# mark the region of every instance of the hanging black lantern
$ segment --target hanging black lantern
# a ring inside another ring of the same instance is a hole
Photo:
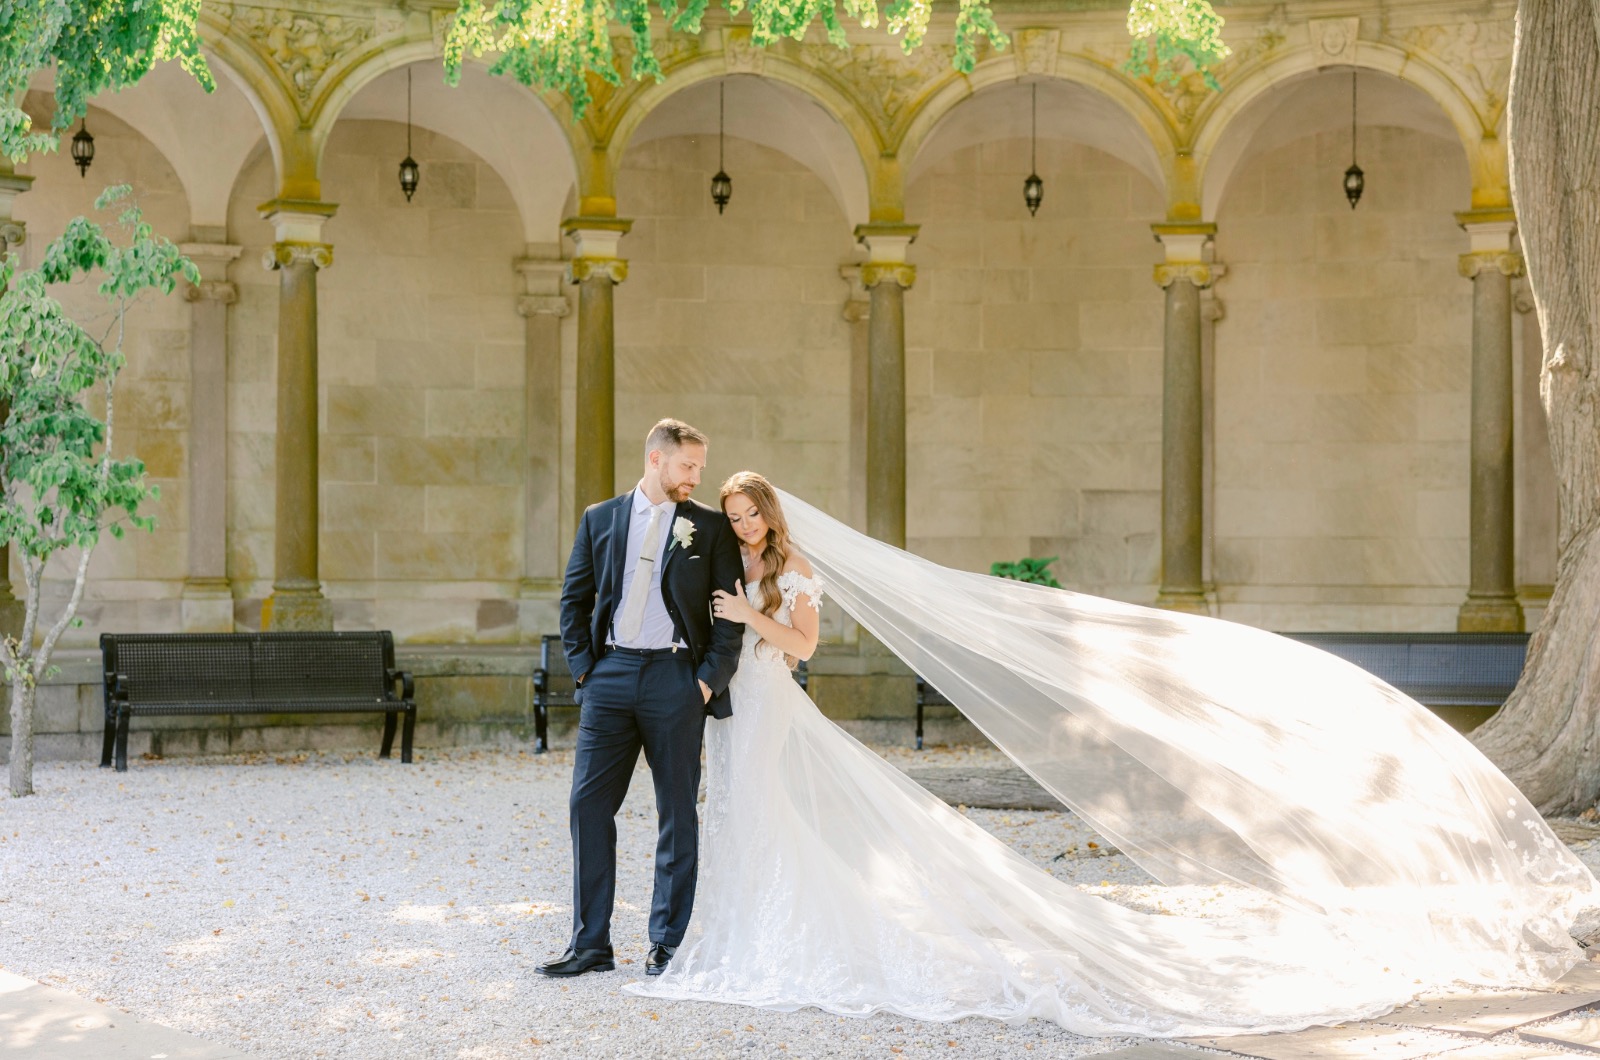
[[[86,131],[86,117],[80,122],[80,129],[73,137],[70,150],[72,159],[79,168],[81,177],[86,177],[87,170],[92,162],[95,154],[94,141],[92,135]]]
[[[411,90],[412,72],[408,66],[407,73],[407,154],[400,164],[398,174],[400,186],[408,202],[411,200],[420,182],[420,167],[411,155],[412,137],[412,94]]]
[[[412,199],[420,180],[420,172],[418,164],[409,154],[400,164],[398,173],[400,186],[408,203]]]
[[[1032,88],[1032,126],[1030,146],[1030,175],[1026,178],[1024,188],[1024,199],[1031,216],[1036,214],[1043,197],[1043,180],[1037,175],[1036,156],[1037,124],[1037,83]]]
[[[1344,190],[1352,209],[1355,208],[1364,190],[1364,173],[1358,165],[1353,163],[1345,172],[1343,184]]]
[[[1364,189],[1364,173],[1355,160],[1356,146],[1356,73],[1352,74],[1352,162],[1349,168],[1345,171],[1343,183],[1344,191],[1352,209],[1355,209]]]
[[[725,82],[719,82],[719,170],[711,180],[711,195],[720,215],[731,198],[731,179],[725,171],[724,164],[725,98]]]

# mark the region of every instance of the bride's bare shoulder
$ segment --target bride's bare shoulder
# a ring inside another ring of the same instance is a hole
[[[797,551],[792,551],[786,561],[782,573],[795,572],[806,578],[813,578],[813,569],[808,559],[802,554]]]

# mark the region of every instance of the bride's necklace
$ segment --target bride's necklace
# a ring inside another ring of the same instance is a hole
[[[744,545],[740,546],[745,575],[744,585],[748,586],[759,582],[762,575],[762,562],[759,556],[754,557],[754,566],[752,566],[752,555]]]

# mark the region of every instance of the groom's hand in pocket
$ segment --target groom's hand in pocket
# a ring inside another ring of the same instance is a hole
[[[699,680],[698,684],[703,696],[703,702],[707,704],[712,696],[711,690],[704,680]]]

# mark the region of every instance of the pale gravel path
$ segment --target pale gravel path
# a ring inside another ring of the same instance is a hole
[[[637,776],[619,824],[619,902],[613,935],[623,967],[560,984],[535,977],[532,966],[563,949],[569,929],[569,851],[565,808],[571,756],[459,751],[421,753],[415,766],[345,755],[137,761],[121,776],[81,763],[47,763],[36,767],[36,798],[0,802],[0,967],[265,1058],[442,1058],[674,1056],[1072,1057],[1132,1042],[1081,1038],[1037,1020],[1018,1030],[984,1019],[932,1025],[887,1016],[846,1020],[811,1011],[787,1014],[708,1004],[660,1003],[619,993],[621,984],[642,973],[654,819],[649,778]],[[1094,836],[1069,814],[969,810],[973,818],[1066,881],[1136,904],[1188,905],[1119,856],[1084,856]],[[994,761],[993,752],[955,752],[947,760]],[[900,764],[941,758],[888,750]]]

